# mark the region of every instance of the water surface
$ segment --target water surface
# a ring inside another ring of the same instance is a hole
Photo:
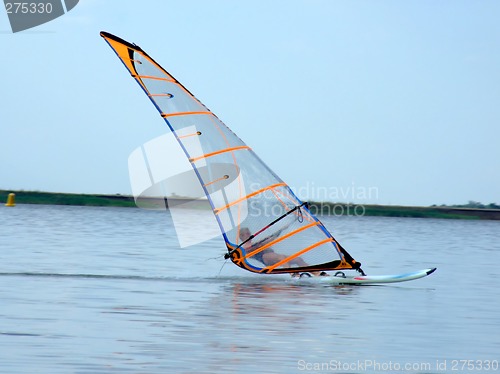
[[[323,217],[322,221],[370,275],[409,271],[436,266],[439,270],[428,278],[395,285],[361,287],[351,286],[297,285],[286,276],[260,276],[246,272],[223,260],[224,246],[219,238],[189,249],[179,248],[168,214],[129,208],[111,208],[20,205],[14,208],[0,207],[0,373],[214,373],[375,372],[400,371],[411,372],[442,372],[461,367],[460,360],[472,360],[485,366],[487,360],[500,360],[499,275],[497,265],[500,261],[500,222],[482,221],[359,217]]]

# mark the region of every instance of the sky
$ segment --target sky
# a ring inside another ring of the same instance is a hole
[[[165,126],[160,116],[99,34],[102,29],[140,46],[193,93],[260,156],[303,199],[374,204],[416,205],[464,204],[471,200],[487,203],[500,203],[500,2],[493,0],[416,1],[248,0],[177,1],[83,0],[70,13],[35,28],[12,34],[6,12],[0,10],[0,41],[5,55],[0,61],[2,80],[0,126],[0,189],[82,193],[131,194],[127,162],[130,153],[148,139],[152,129]]]

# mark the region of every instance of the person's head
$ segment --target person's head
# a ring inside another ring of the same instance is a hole
[[[242,227],[240,230],[239,234],[240,240],[245,241],[249,239],[251,235],[251,234],[250,230],[246,227]]]

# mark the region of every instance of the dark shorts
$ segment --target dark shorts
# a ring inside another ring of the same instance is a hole
[[[263,261],[263,256],[267,253],[273,253],[275,252],[271,249],[269,248],[264,250],[260,252],[259,252],[251,257],[264,264],[265,264],[264,259]]]

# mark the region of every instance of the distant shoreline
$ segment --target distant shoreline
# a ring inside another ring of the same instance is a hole
[[[424,207],[404,206],[382,205],[373,205],[342,203],[322,202],[313,202],[309,202],[311,212],[315,214],[322,215],[380,216],[391,217],[436,218],[461,219],[475,219],[500,220],[500,209],[486,209],[464,208],[441,206]],[[8,193],[15,193],[16,197],[16,204],[36,204],[59,205],[90,206],[113,207],[136,207],[133,196],[122,195],[58,193],[34,191],[30,191],[0,190],[0,204],[3,206],[7,200]],[[183,199],[175,199],[180,202]]]
[[[82,194],[66,193],[60,193],[33,191],[0,190],[0,203],[3,205],[6,200],[9,193],[14,193],[16,204],[35,204],[58,205],[91,206],[129,207],[136,207],[133,196],[121,195]]]

